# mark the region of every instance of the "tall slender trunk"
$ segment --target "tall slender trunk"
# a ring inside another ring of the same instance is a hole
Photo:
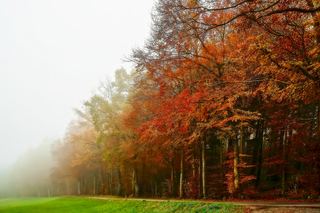
[[[256,140],[257,152],[256,156],[257,156],[256,166],[256,170],[255,173],[256,179],[255,183],[256,187],[259,187],[260,183],[262,166],[263,150],[263,142],[264,126],[262,121],[258,121],[258,123],[256,131]]]
[[[174,181],[175,183],[174,176],[174,159],[172,159],[171,164],[171,168],[170,183],[170,188],[169,193],[170,191],[170,195],[174,195]]]
[[[96,195],[96,175],[94,175],[93,180],[93,195]]]
[[[82,181],[78,180],[77,185],[77,191],[78,195],[81,195],[81,182]]]
[[[154,194],[157,198],[158,195],[158,186],[157,181],[155,181],[155,185]]]
[[[245,127],[241,126],[240,131],[240,147],[238,148],[240,148],[239,152],[240,154],[244,153],[244,146],[245,140],[244,136],[245,138],[244,133],[244,128]]]
[[[198,174],[198,185],[199,183],[198,188],[199,188],[198,197],[201,197],[202,195],[202,177],[201,179],[202,173],[202,159],[200,155],[199,161]],[[199,154],[201,155],[201,153]]]
[[[50,197],[51,197],[51,191],[49,185],[47,188],[47,196]]]
[[[219,155],[220,170],[221,180],[224,180],[225,174],[225,170],[224,157],[226,150],[225,150],[227,141],[221,140],[220,141],[220,146],[219,151],[220,157]]]
[[[196,166],[194,153],[193,152],[193,157],[191,165],[192,169],[192,176],[193,180],[195,180],[196,174]]]
[[[118,179],[118,184],[117,191],[117,195],[121,195],[122,194],[122,190],[121,177],[121,171],[119,167],[119,165],[117,169]]]
[[[317,140],[320,141],[320,100],[317,105]],[[318,162],[316,162],[317,166],[315,167],[316,171],[315,170],[316,174],[318,174],[318,180],[320,180],[320,164],[319,159],[318,157]],[[320,184],[318,184],[318,189],[316,190],[320,191]]]
[[[103,171],[103,167],[101,166],[100,165],[99,176],[100,182],[99,189],[99,193],[101,194],[105,194],[105,183],[106,185],[105,180],[104,174],[105,175]]]
[[[136,168],[133,168],[132,175],[132,192],[133,196],[138,196],[139,194],[139,188],[137,180]]]
[[[197,177],[197,171],[196,158],[195,154],[196,155],[195,151],[193,150],[192,159],[193,157],[191,165],[192,167],[192,189],[195,189],[196,189],[198,185],[197,186],[198,182]],[[199,195],[192,193],[192,196],[196,197]],[[199,190],[197,189],[196,191],[198,192]],[[193,190],[191,191],[195,192]],[[193,147],[194,150],[195,148]]]
[[[68,178],[66,181],[66,190],[67,188],[66,192],[67,190],[67,195],[70,195],[70,186]]]
[[[317,107],[317,119],[316,117],[317,121],[317,130],[316,131],[318,132],[316,132],[319,140],[320,138],[320,102],[318,102]]]
[[[114,194],[113,183],[113,169],[110,170],[109,181],[109,186],[110,194],[113,195]]]
[[[238,169],[239,161],[239,147],[238,140],[235,140],[234,143],[234,160],[233,164],[234,163],[233,167],[234,173],[234,193],[237,193],[239,189],[239,173]]]
[[[220,140],[219,143],[220,143],[219,152],[219,162],[221,166],[223,165],[224,157],[225,148],[224,143],[226,143],[222,140]]]
[[[183,185],[184,171],[183,166],[184,168],[184,156],[183,149],[181,150],[180,163],[180,175],[179,190],[179,197],[182,198],[183,196]]]
[[[202,163],[202,197],[205,198],[206,198],[206,164],[205,153],[205,149],[206,143],[205,145],[205,140],[204,140],[200,143],[202,143],[201,151],[202,155],[201,153]]]
[[[237,159],[238,157],[237,162],[238,160],[237,164],[238,166],[240,159],[240,155],[244,153],[245,136],[245,131],[243,126],[241,126],[240,129],[240,140],[239,142],[240,144],[238,148],[238,154],[237,151],[235,153]],[[240,174],[239,176],[239,171],[237,171],[237,176],[235,175],[236,176],[234,177],[238,177],[234,179],[238,182],[237,184],[238,186],[234,188],[237,193],[239,186],[240,182],[239,178]],[[236,186],[236,184],[234,185]],[[239,180],[236,180],[237,179]]]
[[[131,186],[132,196],[135,196],[135,170],[133,167],[132,174],[132,179]]]
[[[284,195],[286,190],[286,162],[287,164],[286,159],[286,148],[287,134],[287,130],[285,127],[282,140],[282,158],[283,162],[281,174],[281,194]]]

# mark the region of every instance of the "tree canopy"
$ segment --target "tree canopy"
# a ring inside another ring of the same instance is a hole
[[[144,47],[133,50],[131,58],[137,68],[130,74],[122,69],[116,71],[114,81],[103,86],[99,94],[92,96],[78,112],[79,118],[68,130],[65,141],[56,147],[55,152],[59,163],[53,176],[60,193],[97,194],[114,194],[126,196],[173,196],[201,198],[246,197],[317,197],[320,192],[320,44],[320,2],[316,0],[271,0],[221,0],[217,1],[199,0],[159,0],[153,14],[152,34]]]

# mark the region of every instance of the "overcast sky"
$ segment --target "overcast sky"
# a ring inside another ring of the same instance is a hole
[[[126,64],[123,59],[130,54],[131,49],[142,45],[149,35],[151,22],[151,10],[155,0],[118,0],[114,1],[104,0],[0,0],[0,7],[0,143],[0,168],[6,167],[12,163],[21,153],[46,139],[62,138],[67,126],[74,116],[73,109],[81,106],[82,102],[91,96],[101,81],[112,78],[115,70],[121,67],[130,68],[130,64]]]

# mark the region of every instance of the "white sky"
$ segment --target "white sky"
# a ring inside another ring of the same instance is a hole
[[[47,138],[55,138],[62,137],[68,124],[74,116],[73,108],[80,107],[83,101],[90,97],[101,81],[107,78],[111,79],[115,70],[121,67],[129,69],[130,65],[123,62],[124,58],[129,55],[132,48],[142,46],[149,35],[151,22],[151,9],[154,4],[154,0],[50,0],[0,0],[0,7],[0,159],[0,168],[6,167],[14,161],[22,152]]]

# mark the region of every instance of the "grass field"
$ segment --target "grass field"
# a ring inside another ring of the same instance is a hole
[[[80,213],[84,212],[88,213],[95,212],[126,212],[130,213],[137,212],[143,212],[147,213],[158,212],[209,212],[242,212],[241,207],[236,207],[229,204],[212,204],[193,201],[171,202],[173,201],[163,202],[132,200],[102,200],[86,198],[72,197],[60,197],[56,198],[38,198],[4,199],[0,199],[0,212],[11,213]]]

